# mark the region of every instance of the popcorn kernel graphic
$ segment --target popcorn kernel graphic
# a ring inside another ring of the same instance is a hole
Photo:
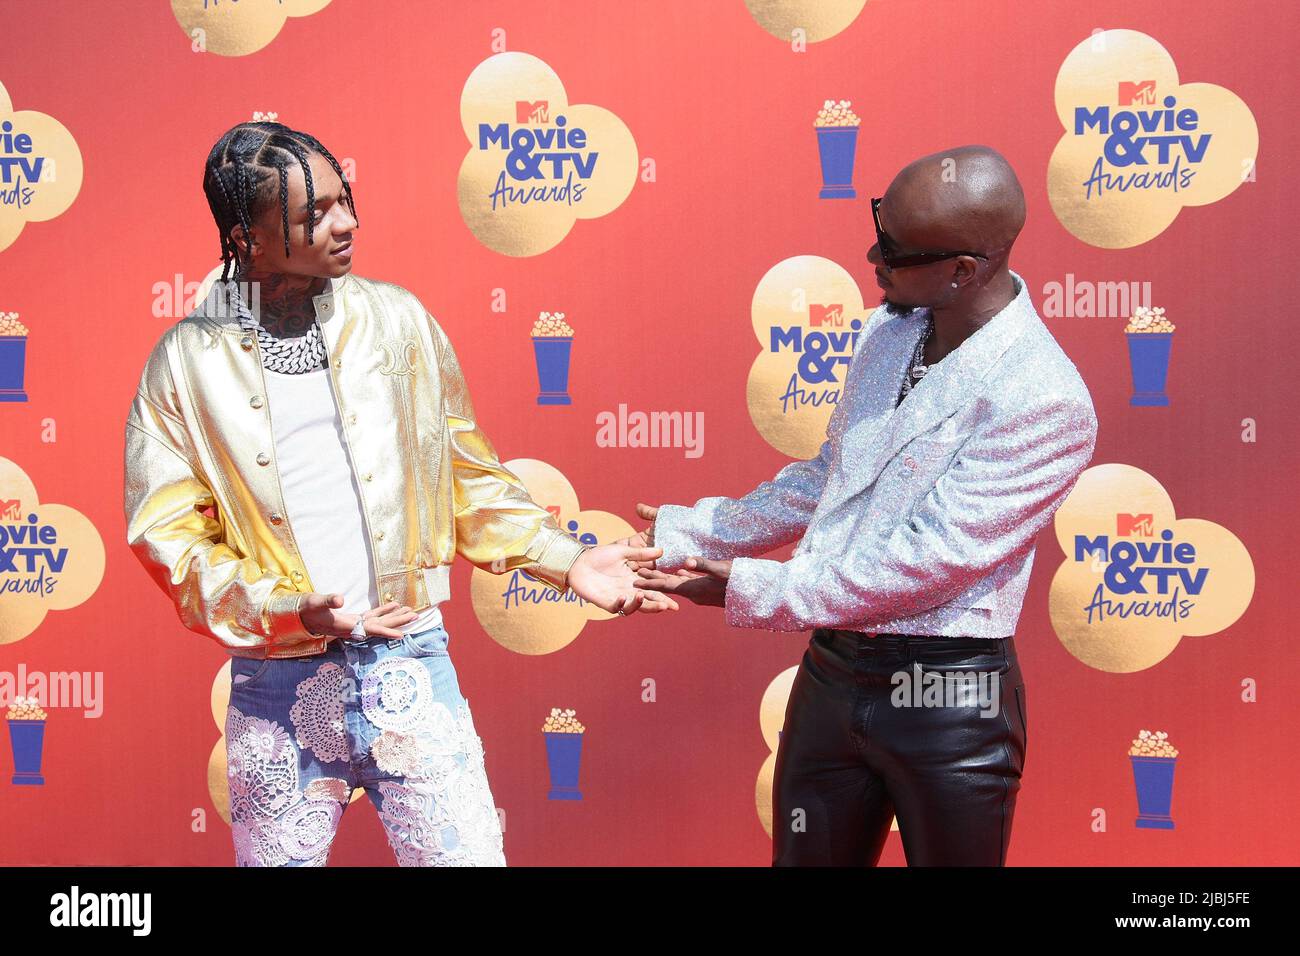
[[[1165,317],[1165,309],[1139,306],[1123,330],[1127,333],[1166,333],[1175,331],[1175,325]]]
[[[531,337],[573,337],[575,333],[574,329],[565,322],[565,312],[551,312],[541,311],[531,330]]]
[[[1142,729],[1133,741],[1128,753],[1133,774],[1139,812],[1133,824],[1140,829],[1175,829],[1175,824],[1171,814],[1175,768],[1179,751],[1169,742],[1167,732]]]
[[[862,120],[850,109],[851,103],[847,100],[834,101],[829,99],[824,101],[823,107],[818,112],[814,125],[820,127],[858,127]]]
[[[38,697],[34,696],[17,696],[12,704],[7,708],[6,719],[14,770],[10,783],[19,786],[41,786],[46,782],[41,770],[44,748],[46,712],[41,706]]]
[[[10,721],[42,721],[47,719],[47,713],[40,705],[39,700],[35,697],[17,696],[12,704],[7,708],[6,719]]]
[[[550,783],[547,799],[569,801],[583,799],[579,785],[583,738],[586,728],[577,719],[575,709],[552,708],[542,728],[545,743]]]
[[[1163,731],[1152,732],[1144,729],[1139,731],[1139,736],[1132,741],[1132,745],[1128,751],[1129,756],[1144,756],[1173,758],[1178,756],[1178,751],[1168,740],[1168,734]]]
[[[576,717],[576,710],[570,709],[552,708],[542,727],[543,732],[550,733],[567,733],[580,734],[585,733],[586,728]]]

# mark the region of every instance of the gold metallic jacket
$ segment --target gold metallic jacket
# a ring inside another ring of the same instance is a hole
[[[153,578],[170,595],[185,626],[218,642],[236,656],[282,658],[320,653],[330,638],[307,631],[298,614],[302,595],[316,590],[297,547],[281,492],[257,338],[240,328],[243,301],[219,279],[199,307],[163,334],[146,362],[125,428],[125,509],[128,543]],[[449,567],[457,552],[482,569],[501,574],[521,568],[556,592],[566,591],[568,570],[585,547],[560,529],[553,515],[532,500],[520,480],[500,463],[488,438],[479,430],[457,356],[443,330],[412,293],[394,284],[349,275],[334,281],[313,300],[329,359],[328,371],[361,497],[375,565],[370,570],[382,602],[397,601],[419,611],[449,598]]]

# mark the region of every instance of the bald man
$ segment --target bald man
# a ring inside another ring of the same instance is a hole
[[[908,865],[1004,865],[1027,743],[1025,683],[1013,643],[1038,539],[1092,457],[1098,425],[1088,388],[1035,312],[1026,282],[1007,263],[1025,219],[1024,192],[1006,159],[986,146],[966,146],[924,156],[904,168],[871,207],[877,240],[867,255],[883,294],[858,341],[818,456],[791,464],[743,498],[708,497],[691,506],[637,507],[652,525],[626,543],[662,548],[662,557],[639,570],[639,586],[723,609],[730,626],[813,633],[791,688],[775,764],[772,829],[774,865],[875,865],[896,816]],[[765,560],[760,555],[797,540],[789,561]]]

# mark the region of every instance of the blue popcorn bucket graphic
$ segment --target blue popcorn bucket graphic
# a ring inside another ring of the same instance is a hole
[[[16,785],[43,785],[45,781],[41,773],[45,720],[7,720],[15,771],[11,782]]]
[[[1130,399],[1130,406],[1168,406],[1170,402],[1165,392],[1173,332],[1155,333],[1151,332],[1143,333],[1127,332],[1133,394]]]
[[[533,336],[533,343],[540,391],[536,402],[540,405],[568,405],[572,403],[568,391],[568,382],[572,340],[572,336]]]
[[[28,396],[24,389],[25,369],[25,355],[27,335],[0,335],[0,402],[24,402],[28,400]]]
[[[1138,799],[1139,813],[1135,821],[1135,827],[1142,828],[1173,829],[1175,825],[1170,814],[1176,757],[1130,756]]]
[[[582,745],[584,734],[542,731],[545,738],[551,787],[548,793],[548,800],[582,800],[582,794],[578,787]]]
[[[846,198],[851,199],[856,197],[856,192],[852,184],[854,162],[858,133],[858,126],[841,127],[816,127],[823,183],[818,198],[827,199]]]

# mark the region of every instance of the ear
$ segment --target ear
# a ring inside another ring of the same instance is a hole
[[[234,240],[244,261],[251,261],[261,254],[261,242],[255,229],[250,240],[250,235],[244,232],[243,225],[236,224],[230,228],[230,238]]]

